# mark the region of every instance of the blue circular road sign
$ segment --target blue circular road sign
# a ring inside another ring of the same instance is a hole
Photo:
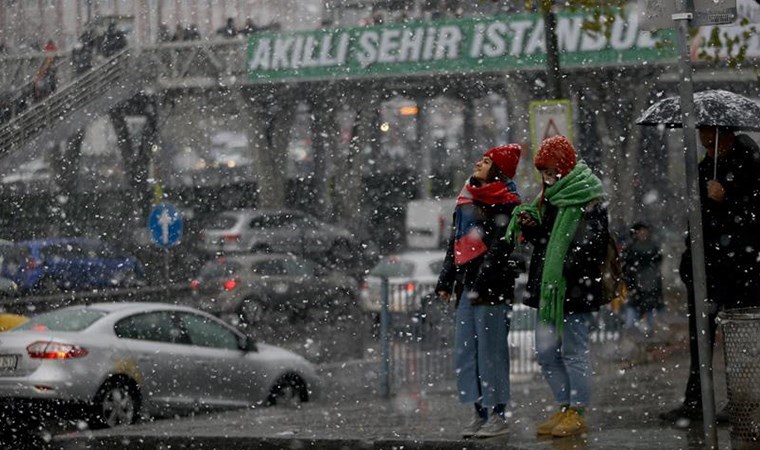
[[[182,217],[178,210],[171,203],[162,203],[155,206],[151,211],[148,218],[148,227],[150,231],[153,242],[160,247],[167,248],[177,245],[182,237],[183,226]]]

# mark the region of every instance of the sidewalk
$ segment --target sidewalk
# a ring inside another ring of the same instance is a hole
[[[702,449],[702,423],[687,430],[668,426],[657,420],[657,414],[674,406],[683,392],[688,369],[688,351],[682,344],[651,351],[633,367],[627,362],[595,361],[594,403],[587,413],[590,430],[584,437],[557,439],[536,439],[535,426],[547,415],[542,409],[552,404],[549,389],[540,377],[513,382],[512,427],[509,435],[483,440],[462,440],[458,433],[471,416],[471,408],[458,403],[453,383],[448,382],[398,394],[391,399],[380,399],[372,392],[376,387],[374,362],[360,362],[323,366],[322,371],[326,386],[326,398],[298,409],[268,408],[246,410],[174,420],[166,420],[118,429],[65,435],[56,438],[54,446],[67,449],[118,448],[140,449],[189,448],[225,450],[285,448],[292,449],[563,449]],[[718,400],[725,398],[725,385],[720,352],[716,350],[715,383]],[[719,427],[720,448],[729,448],[728,427]]]

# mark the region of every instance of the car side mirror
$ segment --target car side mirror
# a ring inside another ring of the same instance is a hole
[[[239,345],[242,351],[247,352],[257,352],[258,350],[255,341],[250,337],[246,336],[242,336],[239,340]]]

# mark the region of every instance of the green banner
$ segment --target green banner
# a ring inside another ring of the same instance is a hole
[[[322,80],[338,78],[369,78],[392,76],[506,71],[512,69],[544,68],[545,58],[543,20],[537,13],[505,16],[401,23],[378,26],[296,32],[266,32],[250,35],[247,65],[250,80],[254,82],[276,80]],[[677,60],[673,45],[657,45],[660,40],[667,39],[668,31],[655,35],[639,29],[638,13],[631,9],[616,19],[608,36],[589,34],[583,31],[584,15],[563,14],[559,16],[557,29],[562,67],[630,65]]]

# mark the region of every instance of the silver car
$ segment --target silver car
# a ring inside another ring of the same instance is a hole
[[[70,307],[38,315],[17,329],[0,335],[0,400],[18,410],[20,404],[42,409],[60,408],[86,413],[85,419],[100,426],[113,426],[135,422],[140,414],[160,416],[197,410],[244,407],[283,403],[297,403],[313,399],[317,394],[318,379],[314,367],[302,357],[280,348],[253,341],[216,318],[192,308],[154,303],[104,303],[87,306]]]
[[[335,258],[348,258],[355,249],[355,240],[352,234],[346,229],[325,223],[303,212],[290,210],[243,209],[220,213],[204,222],[202,232],[202,248],[208,252],[267,252],[290,253],[310,255],[329,255]]]

